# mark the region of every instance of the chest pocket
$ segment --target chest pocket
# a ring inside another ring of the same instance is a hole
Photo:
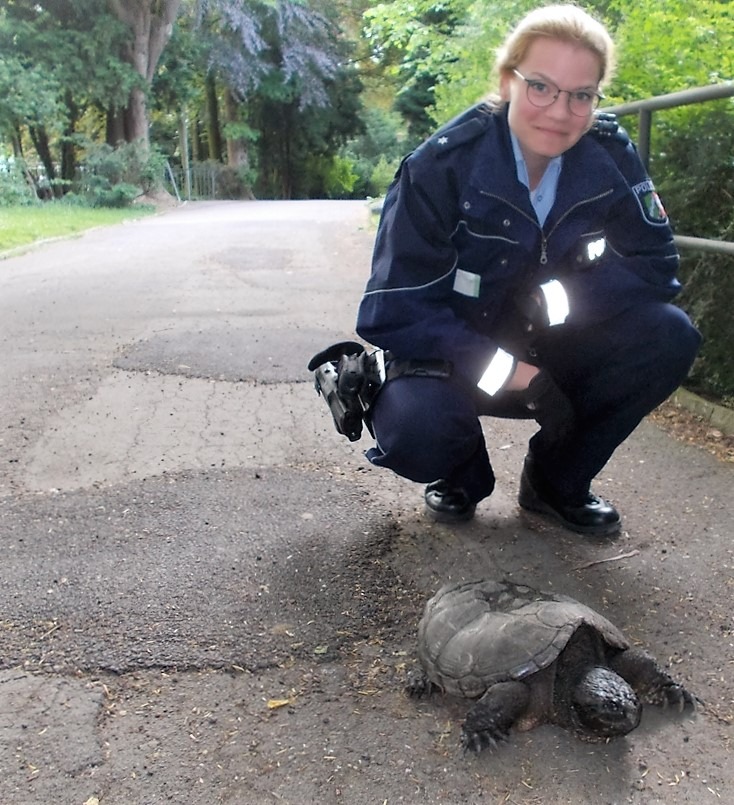
[[[477,238],[498,239],[517,245],[520,234],[518,230],[518,220],[524,217],[520,212],[498,198],[480,192],[470,187],[461,197],[459,201],[459,211],[460,219],[469,234]]]
[[[470,190],[460,199],[459,222],[452,238],[457,251],[457,267],[460,271],[481,277],[483,290],[498,281],[508,280],[520,266],[525,264],[532,248],[540,236],[539,227],[523,215],[520,211],[497,199]],[[469,287],[471,296],[475,296],[475,287],[465,278],[454,287],[460,294]]]

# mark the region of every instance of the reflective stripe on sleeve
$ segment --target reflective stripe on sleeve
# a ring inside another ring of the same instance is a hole
[[[504,386],[513,374],[516,362],[514,357],[499,347],[477,384],[478,388],[491,396],[493,396]]]

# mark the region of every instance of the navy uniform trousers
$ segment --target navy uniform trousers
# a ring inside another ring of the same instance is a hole
[[[607,321],[583,328],[568,324],[548,329],[538,345],[539,362],[570,400],[576,413],[573,427],[560,439],[539,429],[529,441],[536,469],[554,492],[569,503],[583,502],[593,479],[623,441],[647,414],[666,399],[685,379],[697,352],[701,337],[684,312],[669,303],[642,303]],[[386,382],[376,400],[371,416],[376,445],[366,456],[376,466],[389,468],[401,476],[423,484],[442,479],[465,490],[474,503],[492,494],[495,480],[478,416],[492,415],[494,401],[484,393],[454,378],[446,379],[404,376]]]

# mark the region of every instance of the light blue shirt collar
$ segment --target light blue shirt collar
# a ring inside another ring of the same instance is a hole
[[[540,224],[543,225],[554,203],[563,160],[562,155],[551,159],[541,180],[535,190],[530,193],[530,199]],[[529,189],[529,178],[527,168],[518,140],[512,131],[510,133],[518,180]]]

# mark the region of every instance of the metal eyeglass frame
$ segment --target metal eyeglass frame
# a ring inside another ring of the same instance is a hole
[[[515,67],[512,72],[526,83],[526,95],[529,102],[538,108],[546,108],[554,104],[562,93],[568,94],[568,107],[570,112],[578,117],[584,117],[595,112],[601,101],[605,96],[597,91],[579,90],[573,91],[561,89],[551,81],[543,79],[537,79],[527,78],[523,75]],[[548,96],[550,99],[548,103],[538,103],[531,98],[532,84],[542,84],[546,86],[551,90],[555,89],[556,91]],[[579,94],[588,94],[592,99],[587,110],[581,113],[574,111],[573,102],[580,103]]]

